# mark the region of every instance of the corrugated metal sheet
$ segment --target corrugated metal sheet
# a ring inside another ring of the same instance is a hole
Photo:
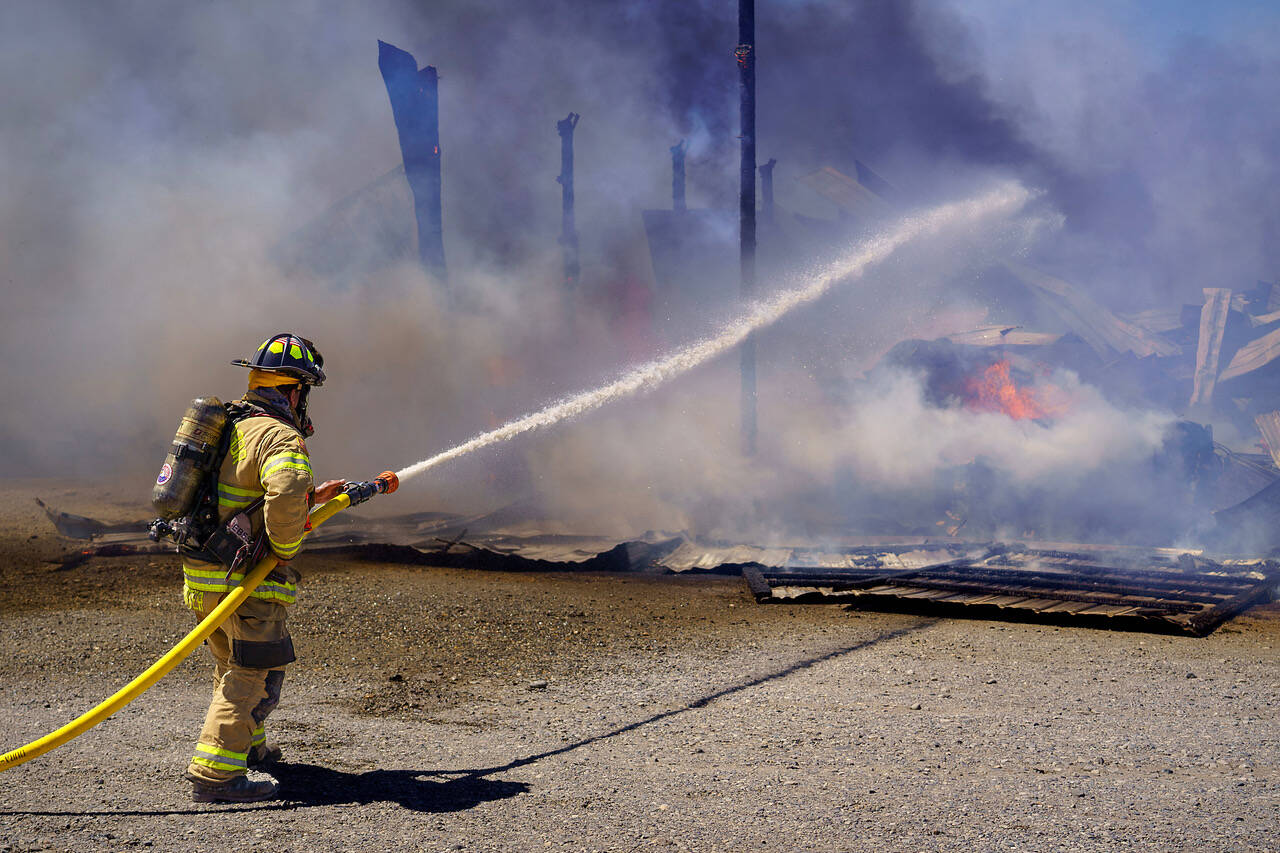
[[[986,347],[1003,346],[1049,346],[1062,338],[1062,334],[1023,331],[1019,326],[996,325],[981,327],[971,330],[949,334],[945,339],[957,344]]]
[[[1242,346],[1236,353],[1218,378],[1218,382],[1225,382],[1258,369],[1270,363],[1280,356],[1280,329],[1270,332]]]
[[[889,208],[887,203],[873,191],[855,179],[827,166],[798,179],[800,183],[808,187],[843,209],[864,216],[876,216],[884,214]]]
[[[759,601],[833,601],[868,607],[931,606],[996,614],[1128,623],[1154,629],[1206,634],[1232,614],[1273,597],[1280,582],[1280,564],[1270,561],[1234,559],[1211,560],[1194,551],[1061,543],[1004,544],[918,537],[849,537],[825,547],[758,546],[697,540],[651,533],[643,541],[548,533],[521,519],[519,511],[508,509],[478,517],[425,513],[343,523],[342,515],[308,543],[308,551],[350,555],[388,562],[515,571],[550,570],[709,572],[743,575]],[[69,553],[62,563],[68,569],[94,556],[113,557],[172,550],[149,542],[141,524],[125,525],[126,533],[97,521],[45,508],[50,519],[65,537],[91,537],[90,546]]]
[[[1148,332],[1140,326],[1122,319],[1084,293],[1067,282],[1026,265],[1007,259],[1003,265],[1016,277],[1040,296],[1061,318],[1064,322],[1102,355],[1107,355],[1110,350],[1119,353],[1131,351],[1140,358],[1152,355],[1173,356],[1182,353],[1179,346]]]

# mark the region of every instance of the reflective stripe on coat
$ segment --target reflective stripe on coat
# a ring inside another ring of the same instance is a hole
[[[225,522],[259,497],[265,496],[263,505],[250,516],[254,536],[265,528],[269,547],[282,562],[292,559],[301,549],[314,481],[310,461],[302,436],[296,428],[270,416],[254,416],[233,423],[229,449],[220,469],[218,488],[219,520]],[[229,576],[225,566],[184,557],[184,601],[198,605],[206,593],[221,595],[237,585],[252,567],[246,566]],[[287,566],[275,571],[251,594],[255,597],[290,604],[296,600],[296,573]]]

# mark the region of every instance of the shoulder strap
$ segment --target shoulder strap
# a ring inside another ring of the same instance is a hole
[[[209,553],[204,546],[212,534],[221,526],[218,521],[218,485],[222,465],[229,450],[233,434],[233,424],[255,414],[253,405],[243,400],[222,403],[228,414],[229,421],[223,431],[218,445],[210,462],[210,466],[197,489],[186,527],[187,533],[178,540],[178,550],[182,553],[211,562],[219,562],[215,555]]]
[[[241,399],[224,404],[232,423],[252,417],[269,417],[286,425],[295,431],[299,431],[295,424],[280,414],[246,400]]]
[[[254,404],[243,399],[228,402],[223,404],[232,423],[251,417],[262,415],[268,415],[269,413]]]

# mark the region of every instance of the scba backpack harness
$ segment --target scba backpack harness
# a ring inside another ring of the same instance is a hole
[[[266,530],[253,535],[251,517],[264,503],[265,496],[260,496],[225,522],[219,523],[218,492],[219,473],[233,435],[232,424],[250,417],[276,415],[243,400],[223,404],[216,396],[195,399],[184,415],[153,489],[153,507],[160,516],[149,524],[149,536],[154,542],[166,538],[175,543],[179,552],[194,559],[226,566],[230,575],[244,566],[255,563],[265,554]]]

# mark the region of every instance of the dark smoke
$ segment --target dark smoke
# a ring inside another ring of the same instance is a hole
[[[607,375],[663,346],[662,321],[647,325],[648,250],[638,212],[670,205],[669,145],[688,139],[689,207],[733,209],[737,190],[736,4],[723,0],[597,3],[478,0],[182,4],[34,2],[0,3],[0,244],[4,305],[0,318],[2,476],[118,475],[138,478],[141,497],[185,402],[197,394],[238,395],[244,377],[226,364],[274,332],[292,327],[321,343],[335,378],[315,398],[315,453],[328,473],[362,476],[406,464]],[[1041,211],[1059,215],[1063,227],[1040,236],[1026,254],[1118,310],[1199,300],[1202,286],[1246,287],[1277,270],[1277,64],[1276,42],[1223,26],[1154,43],[1106,3],[1061,12],[1002,3],[758,0],[759,153],[777,159],[778,202],[790,211],[831,219],[834,209],[794,179],[826,165],[853,175],[860,160],[890,181],[903,208],[957,196],[996,178],[1015,178],[1042,191]],[[468,461],[423,483],[430,500],[489,502],[532,487],[568,509],[602,508],[622,526],[681,517],[711,529],[744,507],[709,510],[715,489],[746,495],[753,472],[732,462],[736,382],[711,372],[690,385],[577,428]],[[922,251],[914,267],[803,313],[762,340],[762,386],[814,411],[784,430],[762,403],[763,429],[808,447],[777,454],[777,469],[811,481],[832,465],[874,458],[876,447],[811,453],[833,413],[805,364],[857,375],[898,339],[923,330],[938,286],[956,286],[954,256]],[[458,304],[427,288],[403,242],[411,203],[400,178],[366,189],[400,163],[395,131],[376,61],[379,37],[440,69],[446,255]],[[572,110],[583,115],[576,136],[582,290],[566,299],[560,288],[557,120]],[[341,273],[315,266],[336,231],[332,211],[339,202],[369,238],[345,250]],[[695,459],[704,484],[696,513],[681,506],[679,471],[657,470],[675,458]],[[647,511],[630,512],[624,496],[642,494]],[[976,275],[982,258],[963,257],[964,275]],[[597,467],[632,449],[611,475]]]

